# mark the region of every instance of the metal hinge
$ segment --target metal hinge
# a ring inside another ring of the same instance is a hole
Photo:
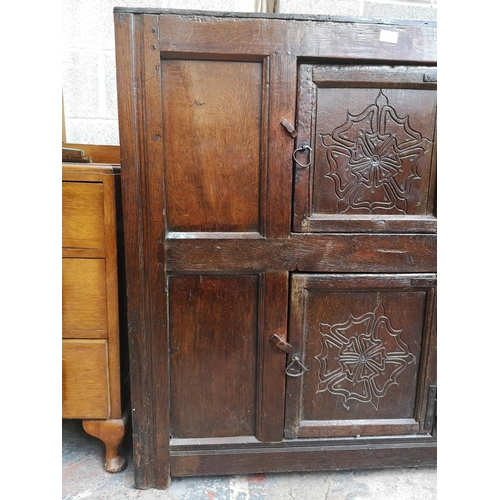
[[[433,277],[420,277],[416,278],[412,278],[410,282],[411,282],[411,286],[416,287],[435,287],[437,284],[437,279]]]
[[[426,412],[424,419],[423,431],[431,433],[437,422],[437,386],[433,385],[429,387]]]
[[[437,71],[435,71],[433,72],[425,73],[423,77],[423,82],[430,83],[437,83]]]

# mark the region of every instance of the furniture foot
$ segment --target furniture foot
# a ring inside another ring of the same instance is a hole
[[[119,449],[125,435],[126,423],[126,418],[120,419],[96,420],[82,420],[84,430],[90,435],[100,440],[105,444],[106,452],[105,462],[104,466],[107,472],[113,473],[121,471],[126,467],[127,463],[124,457],[120,454]]]

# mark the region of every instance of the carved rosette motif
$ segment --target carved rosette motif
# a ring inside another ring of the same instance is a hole
[[[389,319],[384,313],[383,307],[380,303],[375,310],[358,317],[351,315],[346,322],[332,325],[320,323],[321,343],[321,352],[315,357],[320,364],[318,393],[327,391],[334,395],[343,397],[343,405],[348,409],[347,403],[350,399],[365,403],[370,403],[378,410],[379,403],[392,385],[397,385],[397,378],[408,365],[415,362],[415,357],[401,337],[402,330],[397,330],[393,328]]]
[[[380,89],[376,102],[358,114],[347,113],[347,120],[330,134],[319,134],[323,144],[327,149],[326,153],[330,171],[325,176],[333,180],[338,214],[355,211],[371,213],[383,213],[389,210],[407,214],[407,198],[414,181],[421,178],[418,172],[418,164],[432,146],[431,141],[409,126],[409,115],[401,119],[394,108],[389,105],[388,99]]]

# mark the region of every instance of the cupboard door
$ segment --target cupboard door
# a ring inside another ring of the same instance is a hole
[[[299,73],[298,130],[296,158],[294,209],[294,230],[302,232],[436,232],[435,195],[435,174],[436,69],[432,67],[377,66],[361,65],[301,65]]]
[[[310,438],[415,434],[423,432],[428,390],[436,378],[428,359],[435,346],[433,314],[434,308],[435,278],[432,274],[404,275],[316,275],[295,274],[292,278],[291,315],[289,341],[293,348],[289,356],[287,391],[286,438]]]

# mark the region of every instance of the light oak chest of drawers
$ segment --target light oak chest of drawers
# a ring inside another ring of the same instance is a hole
[[[119,285],[119,244],[117,224],[117,194],[119,190],[120,169],[116,166],[100,164],[62,164],[62,418],[83,420],[83,427],[89,434],[102,440],[106,446],[106,458],[105,467],[110,473],[122,470],[126,464],[118,449],[124,436],[126,421],[126,379],[128,372],[126,357],[126,338],[122,338],[125,329],[120,330]]]

